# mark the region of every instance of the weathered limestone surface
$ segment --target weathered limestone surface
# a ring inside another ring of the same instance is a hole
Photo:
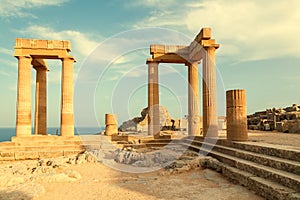
[[[159,93],[158,72],[158,62],[154,62],[150,59],[147,60],[148,68],[148,124],[149,122],[148,131],[148,135],[154,135],[155,137],[159,136],[160,129],[159,118]]]
[[[16,132],[16,136],[30,136],[31,134],[31,80],[31,64],[32,58],[29,56],[19,56],[17,57],[18,61],[18,78],[17,97],[17,101]]]
[[[73,65],[75,60],[72,58],[64,58],[62,61],[62,91],[61,112],[61,136],[70,136],[74,135],[74,115],[73,98],[74,93],[73,72],[74,74]]]
[[[244,90],[230,90],[226,92],[226,107],[227,129],[227,139],[229,140],[240,141],[244,141],[248,140],[247,120],[246,101],[246,91]]]
[[[200,110],[199,105],[199,91],[198,72],[198,62],[194,62],[194,63],[188,65],[188,83],[189,81],[188,90],[188,135],[200,135],[200,118],[199,114]]]
[[[217,109],[216,78],[216,74],[215,53],[216,47],[212,46],[213,47],[206,47],[205,50],[205,59],[203,63],[203,84],[202,82],[203,90],[203,136],[212,137],[217,137],[218,135],[218,122]]]
[[[37,134],[46,135],[47,125],[47,95],[46,84],[47,80],[46,76],[47,66],[43,59],[58,59],[62,60],[62,75],[61,122],[61,136],[74,136],[73,95],[74,91],[73,78],[73,66],[75,59],[69,54],[71,45],[69,41],[55,40],[42,40],[17,38],[14,49],[15,49],[14,55],[18,60],[18,77],[17,100],[16,132],[16,136],[21,137],[31,135],[31,88],[31,63],[36,70],[36,101],[35,122],[34,120],[35,127],[34,132]]]
[[[118,129],[117,116],[114,114],[106,114],[105,117],[105,122],[106,124],[105,135],[111,136],[110,135],[118,134]]]
[[[45,135],[47,134],[47,74],[46,74],[48,70],[46,64],[43,60],[39,60],[39,62],[36,61],[38,60],[33,60],[32,64],[33,66],[36,70],[36,89],[35,110],[35,119],[34,134],[38,134]]]

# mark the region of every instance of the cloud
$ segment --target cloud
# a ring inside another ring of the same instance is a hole
[[[94,40],[96,37],[100,42],[100,38],[98,35],[97,37],[93,35],[92,34],[84,33],[74,30],[67,30],[57,31],[51,28],[43,26],[33,25],[26,28],[28,29],[17,31],[20,33],[24,36],[42,39],[63,40],[70,40],[71,42],[71,48],[74,50],[75,54],[80,54],[79,56],[85,56],[89,55],[92,50],[98,45],[98,41]]]
[[[41,0],[13,0],[15,1],[7,0],[1,0],[0,9],[0,17],[35,17],[35,16],[27,12],[30,9],[39,8],[49,6],[59,6],[69,1],[70,0],[53,0],[49,1]]]
[[[299,57],[300,47],[300,26],[298,26],[300,19],[300,14],[299,10],[300,2],[296,0],[278,1],[275,3],[269,3],[268,1],[250,0],[237,1],[231,0],[225,1],[221,0],[189,1],[180,4],[172,0],[162,4],[158,3],[155,7],[156,1],[147,1],[143,5],[147,7],[153,6],[155,9],[145,18],[133,25],[134,27],[149,26],[159,26],[172,27],[185,32],[186,34],[195,36],[199,32],[202,27],[212,27],[213,38],[222,45],[218,51],[219,56],[233,58],[237,63],[242,61],[259,60],[281,57]]]
[[[13,50],[4,48],[0,48],[0,53],[2,53],[6,55],[13,56],[14,54]]]
[[[0,71],[0,76],[10,76],[10,74],[4,71]]]

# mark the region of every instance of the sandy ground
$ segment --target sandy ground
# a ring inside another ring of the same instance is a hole
[[[290,146],[299,147],[300,149],[300,134],[290,133],[284,133],[273,131],[274,132],[268,131],[249,131],[248,138],[249,136],[249,140],[273,144],[286,145]]]
[[[15,198],[25,196],[18,192],[22,191],[35,190],[40,195],[34,198],[36,200],[51,200],[55,199],[74,200],[98,199],[105,200],[139,200],[145,199],[149,200],[160,199],[173,199],[177,200],[192,199],[213,199],[234,200],[247,199],[251,200],[259,199],[263,199],[244,187],[232,183],[228,181],[220,174],[212,170],[200,168],[173,174],[168,172],[164,168],[150,173],[127,173],[115,170],[101,163],[86,163],[84,164],[74,164],[68,165],[67,170],[72,170],[79,173],[81,177],[75,180],[69,181],[70,177],[56,177],[56,181],[46,181],[42,179],[37,179],[32,182],[21,183],[27,188],[19,188],[20,191],[8,188],[0,188],[0,200],[7,200],[10,195],[14,197],[8,199],[21,199],[25,200],[33,198]],[[258,142],[293,146],[295,148],[300,148],[300,134],[292,134],[272,132],[249,131],[249,140]],[[3,176],[5,171],[1,171],[1,176]],[[37,162],[35,161],[21,161],[24,162]],[[0,163],[0,169],[4,168]],[[57,174],[61,170],[58,168]],[[62,182],[59,178],[63,178]]]
[[[81,174],[82,178],[76,182],[50,183],[44,183],[43,185],[45,188],[46,192],[36,199],[42,200],[65,199],[75,200],[92,199],[115,200],[120,199],[125,200],[146,199],[144,200],[165,199],[218,199],[238,200],[243,199],[263,199],[252,192],[241,186],[233,184],[222,177],[222,175],[209,169],[203,169],[193,170],[179,174],[169,174],[161,175],[161,171],[154,172],[143,174],[133,174],[116,171],[99,163],[95,164],[88,163],[83,165],[75,165],[71,168]]]

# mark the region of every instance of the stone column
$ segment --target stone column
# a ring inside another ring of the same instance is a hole
[[[193,136],[200,135],[200,125],[199,106],[199,91],[198,72],[198,62],[193,62],[195,63],[188,64],[188,81],[189,85],[188,86],[188,135]]]
[[[158,62],[154,62],[149,60],[147,60],[148,68],[148,135],[152,135],[155,137],[159,137],[160,131],[159,101],[159,93],[158,72]]]
[[[118,129],[117,116],[114,114],[106,114],[105,117],[105,125],[106,123],[105,135],[109,136],[111,135],[118,134]]]
[[[47,68],[44,66],[33,66],[36,70],[36,91],[35,110],[35,121],[34,134],[37,135],[37,134],[42,135],[47,135],[47,73]]]
[[[32,129],[31,128],[31,62],[32,58],[29,56],[19,56],[18,59],[18,78],[17,99],[17,103],[16,130],[16,137],[31,136]]]
[[[226,92],[226,108],[227,130],[227,139],[229,140],[240,141],[244,141],[248,140],[247,121],[246,100],[246,91],[244,90],[230,90]]]
[[[216,71],[215,56],[215,52],[216,48],[214,47],[206,47],[205,49],[203,65],[203,85],[202,83],[203,89],[203,136],[206,137],[218,137],[218,127],[217,106],[216,85]]]
[[[75,61],[74,58],[70,57],[71,58],[63,58],[62,61],[62,79],[61,100],[61,127],[60,132],[61,136],[74,136],[74,115],[73,98],[74,90],[73,69],[73,65]]]

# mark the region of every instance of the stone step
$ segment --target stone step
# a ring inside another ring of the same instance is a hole
[[[80,145],[51,145],[47,146],[22,146],[6,147],[2,147],[0,148],[0,152],[9,152],[26,151],[44,151],[61,150],[80,150],[84,149],[84,147]]]
[[[294,190],[287,187],[281,185],[273,181],[267,180],[263,178],[258,177],[252,174],[227,165],[223,165],[222,169],[222,173],[225,177],[234,182],[244,186],[255,192],[261,196],[267,199],[272,200],[283,200],[300,199],[300,193]]]
[[[272,156],[264,155],[239,149],[219,145],[203,142],[196,140],[186,139],[185,141],[190,144],[198,146],[202,146],[207,149],[212,149],[216,151],[230,155],[236,157],[247,160],[267,166],[281,170],[287,171],[295,174],[300,175],[300,162],[279,158]]]
[[[215,138],[217,139],[211,138],[213,139],[207,138],[203,139],[205,138],[199,136],[193,137],[189,136],[185,138],[192,139],[202,141],[204,141],[208,143],[212,143],[220,145],[234,148],[261,154],[278,157],[281,158],[290,160],[294,160],[300,162],[300,147],[281,145],[264,143],[256,142],[258,143],[252,142],[239,142],[229,141],[225,139],[221,139]]]
[[[152,140],[146,139],[140,139],[141,143],[169,143],[173,141],[170,139],[150,139]]]
[[[12,142],[16,142],[37,141],[64,141],[68,140],[73,141],[80,141],[80,137],[78,136],[65,136],[47,135],[30,135],[32,136],[24,137],[17,137],[15,136],[11,138]]]
[[[0,142],[0,148],[2,147],[6,147],[9,146],[7,147],[11,146],[15,146],[15,143],[13,142]]]
[[[56,150],[48,151],[50,150],[46,151],[26,151],[8,152],[0,152],[0,160],[1,162],[17,160],[22,160],[46,158],[51,158],[63,156],[76,155],[76,154],[84,152],[84,150]]]
[[[60,145],[82,145],[82,142],[81,141],[77,141],[65,140],[67,141],[62,140],[58,140],[56,141],[29,141],[15,142],[15,146],[43,146]]]
[[[203,147],[195,146],[197,145],[185,144],[190,147],[188,148],[190,149],[204,155],[206,154],[211,156],[219,160],[224,163],[236,168],[250,173],[263,178],[271,180],[293,189],[299,192],[300,190],[300,176],[295,174],[276,169],[266,166],[253,162],[245,160],[216,151],[215,150],[207,149]]]

